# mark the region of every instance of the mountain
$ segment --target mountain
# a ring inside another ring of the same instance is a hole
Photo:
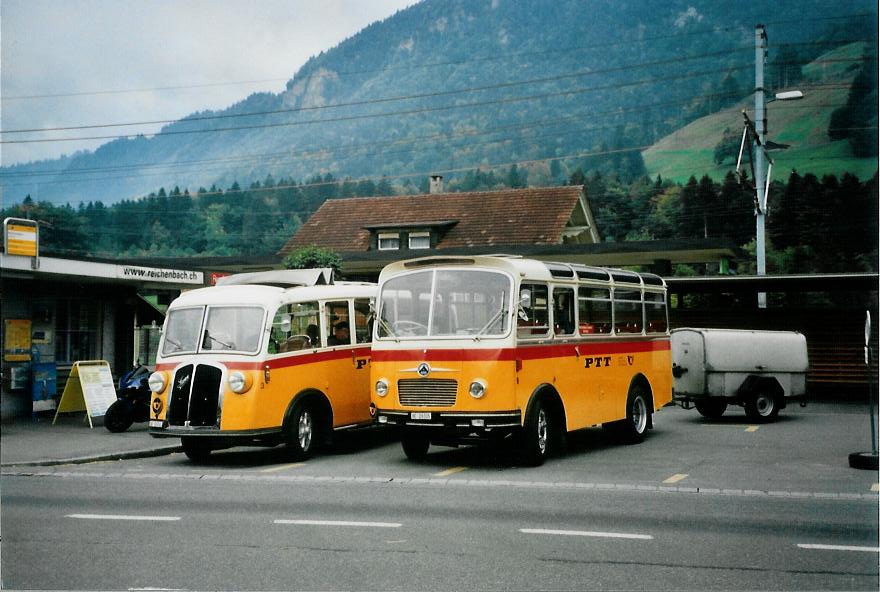
[[[768,140],[786,148],[770,151],[774,161],[773,178],[785,181],[792,170],[812,173],[820,177],[827,174],[838,175],[845,171],[867,181],[877,170],[876,151],[869,155],[859,154],[845,137],[834,139],[828,135],[834,113],[845,106],[861,72],[876,71],[876,48],[861,42],[844,45],[827,52],[802,68],[801,77],[794,86],[805,94],[798,102],[772,102],[767,105]],[[698,119],[660,140],[642,153],[648,174],[683,183],[691,176],[698,178],[704,175],[720,180],[735,165],[743,128],[742,110],[753,113],[754,100],[750,97],[731,107]],[[859,128],[873,129],[873,143],[876,147],[877,113],[877,83],[865,97],[871,106],[870,115],[858,123]],[[733,149],[716,158],[716,150],[723,138],[730,138]],[[748,157],[743,160],[748,171]]]
[[[58,203],[102,200],[106,205],[168,187],[184,188],[246,186],[267,178],[308,181],[316,174],[379,180],[382,176],[412,192],[431,171],[454,177],[479,167],[504,169],[517,162],[533,185],[559,183],[574,166],[633,177],[646,172],[640,152],[681,127],[742,101],[754,88],[754,25],[765,23],[771,40],[767,79],[780,88],[795,71],[831,49],[861,40],[876,48],[876,3],[863,0],[765,0],[745,4],[702,0],[426,0],[367,28],[309,61],[290,79],[284,92],[254,94],[224,110],[198,112],[165,127],[157,136],[114,139],[93,152],[0,169],[5,202],[15,203],[39,186],[39,199]],[[645,153],[649,171],[664,170],[653,158],[663,146]],[[739,125],[735,117],[720,130]],[[783,120],[772,110],[773,122]]]

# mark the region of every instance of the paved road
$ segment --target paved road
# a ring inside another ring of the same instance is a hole
[[[780,423],[752,427],[735,411],[721,422],[704,422],[695,412],[669,408],[657,415],[658,427],[641,446],[609,444],[599,429],[572,437],[568,453],[536,469],[523,469],[489,451],[436,449],[424,463],[409,463],[389,435],[375,432],[349,435],[333,453],[302,463],[287,463],[281,450],[239,449],[216,453],[208,464],[194,466],[182,455],[63,467],[4,470],[2,484],[3,523],[2,576],[4,588],[119,589],[523,589],[878,589],[877,472],[849,470],[845,455],[865,447],[868,422],[857,407],[812,406],[785,410]]]

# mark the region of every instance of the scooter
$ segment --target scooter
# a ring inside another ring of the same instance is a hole
[[[148,420],[150,399],[151,392],[148,385],[148,381],[151,371],[148,367],[141,364],[137,364],[120,378],[117,393],[117,399],[107,410],[104,417],[104,424],[107,430],[114,433],[124,432],[135,422],[144,422]]]

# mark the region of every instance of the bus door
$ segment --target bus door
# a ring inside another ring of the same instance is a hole
[[[334,427],[370,421],[369,406],[358,393],[366,392],[369,388],[369,344],[371,337],[369,322],[370,300],[365,298],[324,302],[323,329],[327,346],[334,351],[327,363],[332,365],[333,382],[328,395],[331,399],[334,410]]]

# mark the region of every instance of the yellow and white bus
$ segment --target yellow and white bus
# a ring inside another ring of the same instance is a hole
[[[400,427],[403,449],[408,458],[424,458],[431,444],[454,445],[472,440],[509,440],[516,443],[523,463],[539,465],[568,432],[602,424],[629,441],[641,441],[652,422],[652,413],[672,400],[671,354],[664,280],[657,275],[563,263],[552,263],[507,256],[470,257],[428,257],[390,264],[381,271],[371,360],[372,400],[378,423]]]
[[[334,430],[371,424],[369,361],[371,336],[370,315],[376,292],[376,284],[332,282],[331,270],[288,270],[235,275],[220,279],[217,286],[185,292],[169,306],[154,371],[149,382],[153,392],[149,426],[152,437],[180,437],[185,454],[192,460],[205,459],[212,450],[237,445],[276,445],[283,442],[295,458],[307,458],[319,444],[328,443]]]

